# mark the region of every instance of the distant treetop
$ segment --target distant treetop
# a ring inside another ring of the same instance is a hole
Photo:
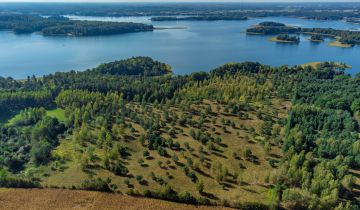
[[[172,72],[171,67],[167,64],[156,61],[149,57],[133,57],[128,59],[102,64],[92,70],[98,72],[102,74],[121,75],[132,75],[153,76],[158,76],[168,74]]]
[[[285,26],[285,24],[271,21],[267,21],[259,23],[260,26],[270,27],[268,26],[280,27]]]

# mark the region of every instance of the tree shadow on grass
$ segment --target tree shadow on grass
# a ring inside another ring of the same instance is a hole
[[[213,152],[211,153],[217,156],[222,158],[227,159],[227,157],[217,152]]]
[[[212,193],[202,192],[201,195],[209,199],[214,200],[219,200],[219,198],[213,194]]]
[[[281,156],[277,154],[272,153],[268,155],[272,157],[275,158],[281,158]]]
[[[86,169],[82,169],[84,170],[82,171],[90,176],[94,176],[97,174],[93,171],[91,170],[93,169],[88,168],[84,168]]]
[[[195,169],[196,173],[197,172],[203,176],[210,178],[211,178],[211,175],[206,173],[200,169]]]
[[[148,186],[149,184],[150,183],[146,180],[142,180],[138,183],[144,186]]]
[[[259,194],[257,191],[251,189],[245,188],[244,189],[244,190],[252,193]]]
[[[233,185],[227,182],[223,182],[222,185],[227,188],[229,189],[233,189],[235,187]]]

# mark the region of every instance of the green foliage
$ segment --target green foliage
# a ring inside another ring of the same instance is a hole
[[[116,163],[111,167],[111,171],[113,171],[115,175],[122,176],[126,176],[129,172],[129,171],[124,165],[119,162]]]
[[[153,26],[140,23],[120,22],[114,22],[92,21],[62,21],[64,22],[57,23],[53,26],[47,27],[42,29],[42,34],[45,36],[77,36],[75,37],[90,36],[109,35],[131,33],[144,31],[153,31]]]
[[[95,191],[112,192],[112,190],[110,186],[111,182],[111,180],[110,179],[104,180],[100,178],[96,178],[96,179],[85,180],[80,187],[80,188],[84,190]]]
[[[4,169],[0,168],[0,187],[7,188],[39,188],[40,186],[40,184],[38,182],[30,180],[18,178],[19,177],[12,176]]]
[[[46,18],[38,15],[9,14],[8,14],[2,14],[0,17],[0,29],[13,30],[15,33],[22,34],[37,32],[41,32],[45,36],[89,36],[104,35],[119,34],[143,31],[153,31],[153,25],[147,25],[139,23],[113,22],[87,21],[71,20],[65,17],[61,16],[54,16]]]
[[[132,58],[124,60],[103,64],[92,70],[98,72],[102,74],[121,75],[131,75],[152,76],[158,76],[167,74],[171,72],[171,67],[166,64],[154,60],[148,57],[132,57]]]
[[[201,195],[204,191],[204,183],[200,180],[199,179],[196,183],[196,188],[197,190]]]
[[[339,30],[330,28],[303,28],[302,31],[304,33],[318,34],[319,35],[333,37],[340,37],[340,42],[346,44],[360,44],[360,33],[356,31],[343,30]]]
[[[31,152],[31,156],[34,163],[38,165],[47,163],[49,160],[52,147],[47,141],[41,141],[34,145],[33,146]]]
[[[257,25],[247,29],[246,32],[252,34],[250,33],[257,34],[273,34],[290,33],[294,33],[299,32],[300,28],[295,27],[291,26],[286,26],[285,24],[281,23],[266,21],[268,22],[262,22]]]
[[[225,137],[214,133],[219,132],[232,132],[242,125],[235,118],[246,120],[252,118],[253,112],[257,111],[255,119],[264,122],[257,127],[244,125],[241,129],[246,130],[245,141],[250,142],[249,134],[255,139],[259,134],[266,153],[275,156],[276,146],[282,146],[284,154],[281,160],[274,157],[268,159],[271,166],[278,169],[277,173],[268,177],[269,184],[282,187],[272,189],[269,193],[269,206],[275,208],[282,202],[291,208],[324,209],[343,208],[348,206],[347,201],[353,201],[352,192],[355,185],[350,170],[360,166],[360,151],[358,117],[360,109],[360,95],[359,78],[345,75],[343,69],[333,63],[320,64],[315,70],[311,67],[272,67],[250,62],[226,64],[208,73],[201,73],[190,76],[175,76],[165,75],[169,70],[166,65],[148,58],[140,57],[102,65],[97,68],[82,72],[57,73],[43,77],[41,81],[31,77],[22,83],[9,79],[0,79],[3,88],[0,91],[1,107],[10,103],[14,109],[23,109],[13,123],[0,126],[1,135],[0,148],[0,166],[13,173],[22,172],[24,168],[44,165],[59,157],[63,151],[54,150],[59,144],[59,138],[72,145],[85,172],[91,172],[91,166],[103,163],[105,169],[119,176],[128,176],[130,172],[127,167],[128,161],[133,160],[134,148],[127,145],[132,141],[142,147],[143,155],[147,162],[154,158],[158,158],[157,152],[162,157],[157,160],[162,171],[170,167],[170,158],[196,186],[198,193],[204,194],[204,183],[197,176],[200,170],[199,160],[205,168],[211,168],[211,177],[224,186],[229,180],[243,184],[243,175],[229,173],[229,165],[207,159],[213,154],[228,155]],[[167,183],[167,180],[152,173],[150,178],[162,186],[160,191],[143,193],[151,197],[194,203],[198,202],[188,193],[178,195]],[[286,123],[276,112],[268,113],[263,105],[271,104],[274,98],[292,99],[292,107]],[[116,188],[108,181],[97,179],[85,181],[82,188],[92,190],[112,191]],[[58,119],[47,116],[44,108],[51,104],[64,109],[64,125]],[[243,157],[256,163],[256,158],[253,153],[261,154],[244,146]],[[260,209],[265,207],[259,204],[239,205],[245,209]],[[177,139],[188,131],[193,139]],[[216,111],[202,100],[210,101],[217,106]],[[229,115],[232,119],[223,117],[220,122],[216,115]],[[231,160],[236,161],[241,158],[236,153]],[[137,175],[136,180],[142,183],[144,177]],[[201,113],[192,107],[202,105]],[[200,145],[199,154],[193,149]],[[135,155],[141,165],[145,162]],[[209,122],[213,122],[210,126],[213,130],[208,129]],[[52,157],[53,151],[58,155]],[[177,155],[182,154],[181,161]],[[164,133],[171,135],[165,138]],[[169,107],[177,107],[175,111]],[[242,138],[242,134],[238,133],[238,137]],[[151,159],[149,150],[153,154]]]
[[[46,110],[43,108],[28,108],[23,110],[8,123],[12,125],[23,126],[32,125],[36,123],[43,118],[46,114]]]
[[[300,38],[297,36],[292,36],[285,34],[281,34],[277,36],[276,35],[276,39],[281,41],[296,42],[300,42]]]

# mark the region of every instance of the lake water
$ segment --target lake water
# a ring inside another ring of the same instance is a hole
[[[291,18],[275,17],[273,18],[261,18],[244,21],[216,21],[212,22],[200,21],[154,22],[153,25],[157,27],[186,27],[186,29],[170,29],[121,35],[94,37],[44,37],[36,33],[28,35],[16,35],[7,31],[0,31],[0,76],[10,76],[17,79],[32,75],[40,76],[58,71],[83,70],[96,66],[101,63],[122,59],[134,56],[148,56],[171,65],[175,74],[184,74],[196,71],[207,71],[228,62],[255,61],[271,65],[279,65],[286,64],[293,65],[316,61],[337,61],[346,63],[354,67],[348,71],[353,74],[360,71],[360,47],[346,48],[331,47],[327,45],[330,39],[323,43],[315,44],[308,41],[305,36],[301,36],[301,44],[283,44],[268,41],[269,36],[250,36],[243,33],[248,27],[263,21],[275,21],[303,27],[330,27],[340,29],[360,30],[360,25],[337,21],[320,21]],[[75,19],[118,21],[126,21],[150,23],[149,17],[112,18],[94,17],[81,17],[71,16]]]

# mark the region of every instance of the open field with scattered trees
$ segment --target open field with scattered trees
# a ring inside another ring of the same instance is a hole
[[[39,78],[31,77],[22,81],[0,77],[1,136],[0,147],[0,186],[7,188],[62,188],[72,190],[100,191],[108,193],[153,198],[189,204],[223,206],[244,209],[270,209],[275,208],[306,209],[355,209],[359,204],[359,168],[360,164],[359,125],[360,100],[359,76],[352,77],[344,73],[345,67],[336,63],[318,63],[310,65],[272,67],[252,62],[226,64],[208,72],[198,72],[182,76],[171,75],[171,66],[147,57],[135,57],[109,63],[81,72],[56,73]]]

